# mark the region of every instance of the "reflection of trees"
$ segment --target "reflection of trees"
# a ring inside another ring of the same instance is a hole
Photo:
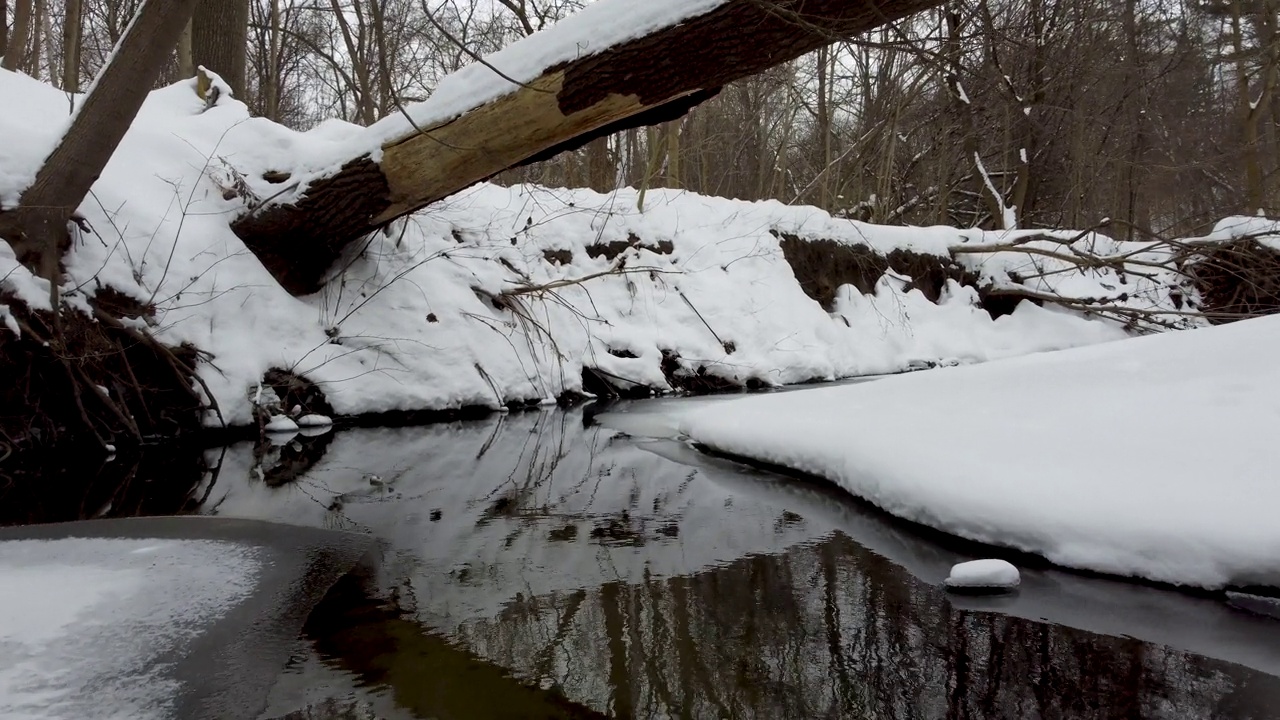
[[[1279,717],[1280,679],[1162,647],[989,613],[971,613],[953,609],[939,590],[918,584],[840,534],[831,540],[779,555],[750,557],[689,577],[651,579],[633,585],[612,581],[592,590],[517,599],[500,618],[468,622],[458,632],[463,641],[482,655],[531,679],[553,683],[571,697],[620,717],[893,717],[1008,718],[1065,717]]]
[[[822,496],[797,506],[787,493],[760,494],[728,470],[680,465],[599,427],[582,428],[576,413],[521,413],[474,422],[342,434],[306,476],[277,489],[256,481],[228,501],[233,510],[372,532],[390,543],[383,571],[405,594],[397,604],[419,620],[380,611],[315,635],[323,651],[371,683],[388,686],[400,704],[426,716],[447,717],[439,700],[415,688],[438,676],[473,694],[504,686],[491,671],[502,667],[552,693],[492,695],[557,715],[545,702],[558,693],[597,712],[626,717],[898,718],[1179,717],[1279,717],[1280,680],[1165,648],[997,615],[955,611],[942,594],[841,535],[824,536],[831,524],[808,510],[840,499]],[[466,652],[439,640],[425,626],[442,627]],[[472,678],[464,670],[477,662],[488,668]]]
[[[381,685],[390,689],[398,705],[423,718],[510,718],[514,719],[559,718],[598,718],[603,717],[553,691],[543,690],[512,678],[506,671],[431,633],[367,594],[364,580],[352,574],[338,583],[310,616],[303,633],[314,639],[318,650],[358,676],[363,683]],[[322,713],[315,717],[345,717],[341,714],[326,715]]]
[[[621,546],[642,546],[653,539],[670,539],[678,535],[678,513],[665,512],[665,505],[687,489],[687,480],[674,489],[674,494],[662,493],[648,508],[641,505],[642,487],[653,484],[634,467],[621,462],[619,454],[607,452],[620,442],[622,452],[637,452],[614,433],[597,427],[583,427],[574,413],[556,412],[500,417],[476,457],[477,462],[492,454],[502,454],[497,463],[509,468],[484,492],[479,494],[472,504],[481,504],[479,523],[503,520],[510,537],[523,533],[544,533],[548,542],[573,542],[584,536],[592,542]],[[597,501],[602,484],[628,486],[628,496],[621,503],[615,495]]]

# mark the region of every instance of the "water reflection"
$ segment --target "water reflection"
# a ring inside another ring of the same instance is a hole
[[[179,445],[153,448],[142,454],[103,458],[98,451],[66,448],[40,454],[0,459],[0,526],[37,524],[91,519],[183,514],[198,506],[205,500],[203,493],[217,473],[218,452],[207,454],[211,464],[206,464],[201,448]]]
[[[936,587],[936,575],[962,556],[955,548],[924,539],[832,494],[685,453],[683,446],[635,441],[608,428],[584,425],[581,413],[550,411],[421,428],[340,433],[289,482],[267,481],[261,453],[246,445],[229,450],[203,511],[368,531],[385,543],[378,574],[340,592],[308,628],[316,652],[356,686],[373,685],[408,717],[488,717],[500,706],[543,717],[836,717],[1280,717],[1280,679],[1266,672],[1280,668],[1280,623],[1238,615],[1219,603],[1158,590],[1040,570],[1027,572],[1022,595],[1004,603],[956,605]],[[499,698],[498,705],[467,705]]]
[[[496,617],[465,622],[453,635],[484,657],[565,690],[566,694],[619,717],[768,717],[772,718],[919,717],[1276,717],[1280,681],[1224,662],[1208,660],[1158,646],[999,615],[954,609],[936,589],[921,585],[839,533],[827,541],[776,555],[757,555],[687,577],[645,580],[637,584],[609,582],[595,589],[518,600]]]

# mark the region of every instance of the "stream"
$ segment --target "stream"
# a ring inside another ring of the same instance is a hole
[[[1017,595],[993,598],[951,597],[939,588],[951,564],[974,557],[972,548],[919,532],[832,490],[702,456],[681,443],[636,438],[602,424],[589,407],[504,414],[481,420],[396,429],[355,429],[203,451],[208,469],[179,494],[156,479],[181,465],[170,460],[127,473],[129,488],[111,491],[62,471],[49,500],[0,494],[7,523],[112,515],[183,512],[354,531],[376,538],[374,558],[340,581],[311,614],[261,717],[326,720],[365,718],[892,718],[1219,717],[1280,718],[1280,621],[1237,610],[1221,600],[1039,567],[1025,568]],[[643,412],[662,402],[707,402],[669,399],[613,408]]]

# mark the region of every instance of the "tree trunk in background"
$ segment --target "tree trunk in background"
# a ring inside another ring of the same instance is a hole
[[[63,89],[68,92],[77,93],[80,89],[80,51],[82,24],[82,0],[67,0],[63,29]]]
[[[30,76],[36,78],[43,77],[41,70],[44,37],[42,31],[47,27],[46,0],[34,0],[31,28],[32,35],[31,50],[26,61],[24,70]]]
[[[8,49],[0,65],[4,69],[15,71],[23,68],[26,55],[26,48],[30,33],[33,10],[33,0],[17,0],[14,10],[14,20],[12,32],[9,38]]]
[[[1046,82],[1046,73],[1043,56],[1047,23],[1043,0],[1031,0],[1027,11],[1031,28],[1030,37],[1026,43],[1027,85],[1019,94],[1013,87],[1012,80],[1006,80],[1011,100],[1017,102],[1012,114],[1017,120],[1015,131],[1017,136],[1015,165],[1017,169],[1009,205],[1015,212],[1020,224],[1025,225],[1033,214],[1036,183],[1034,161],[1040,145],[1034,113],[1039,113],[1043,103],[1043,89]],[[989,6],[984,3],[988,31],[994,35],[994,23],[989,13]],[[1132,5],[1137,0],[1125,0]]]
[[[375,97],[375,88],[367,66],[364,50],[365,21],[362,13],[356,12],[357,27],[353,28],[348,20],[339,0],[331,0],[331,6],[341,33],[346,50],[351,61],[355,87],[350,88],[357,96],[360,122],[366,126],[372,125],[379,119]]]
[[[676,189],[681,188],[680,147],[680,138],[682,122],[678,119],[669,123],[665,129],[666,139],[667,170],[666,175],[666,187]]]
[[[189,20],[181,33],[177,45],[177,52],[176,50],[179,77],[183,79],[189,79],[196,77],[196,67],[194,59],[192,43],[192,24]]]
[[[1142,104],[1143,90],[1141,81],[1140,44],[1137,23],[1137,0],[1125,0],[1123,5],[1122,22],[1125,38],[1125,55],[1123,59],[1124,81],[1129,94],[1126,109],[1127,127],[1123,131],[1130,137],[1126,155],[1121,162],[1117,194],[1120,204],[1116,216],[1126,221],[1124,227],[1111,231],[1119,239],[1134,240],[1138,182],[1138,164],[1142,151]]]
[[[63,45],[60,26],[55,32],[53,16],[48,7],[48,0],[39,0],[42,10],[42,24],[45,41],[45,54],[48,65],[48,74],[52,84],[61,88],[65,73],[61,62]]]
[[[8,44],[8,0],[0,0],[0,57],[6,55]]]
[[[1240,114],[1246,205],[1243,210],[1251,215],[1266,205],[1264,178],[1261,162],[1258,125],[1263,109],[1269,106],[1277,75],[1276,47],[1269,37],[1260,37],[1262,65],[1260,69],[1259,88],[1256,97],[1251,89],[1249,62],[1252,58],[1245,50],[1244,39],[1245,26],[1243,0],[1235,0],[1231,4],[1231,22],[1233,47],[1236,63],[1236,84]],[[1274,12],[1272,3],[1263,1],[1262,6],[1263,22],[1259,33],[1267,36],[1269,29],[1266,17]]]
[[[196,5],[191,21],[192,35],[192,54],[195,65],[204,67],[220,76],[230,86],[237,97],[243,97],[245,92],[247,35],[249,14],[248,0],[201,0]]]
[[[282,33],[280,0],[270,0],[268,19],[268,48],[267,67],[262,89],[263,96],[262,107],[266,118],[278,122],[280,118],[281,76],[281,61]]]
[[[112,62],[101,72],[93,92],[86,99],[62,139],[40,169],[33,184],[22,195],[17,209],[0,214],[0,235],[7,239],[21,262],[57,287],[60,256],[69,244],[67,224],[113,154],[152,87],[161,74],[197,0],[146,0],[132,25],[116,49]]]
[[[816,108],[817,124],[816,130],[820,144],[821,156],[821,164],[818,200],[818,206],[827,210],[832,210],[832,199],[830,189],[830,167],[832,160],[831,131],[832,133],[829,99],[828,66],[831,53],[829,47],[823,47],[816,52],[817,84]]]
[[[589,179],[588,186],[599,192],[608,192],[616,188],[617,176],[617,167],[610,154],[610,139],[606,137],[592,141],[587,147],[587,158]]]

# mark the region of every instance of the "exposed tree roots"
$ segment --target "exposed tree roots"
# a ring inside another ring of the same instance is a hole
[[[963,286],[977,287],[978,281],[976,275],[951,259],[899,249],[884,255],[863,244],[852,245],[825,239],[804,239],[792,234],[775,232],[785,258],[805,293],[829,311],[833,311],[838,288],[849,284],[865,295],[873,294],[877,285],[889,270],[907,279],[904,290],[918,289],[930,302],[938,302],[948,281],[954,281]],[[1013,308],[1006,302],[994,301],[989,304],[983,295],[983,306],[994,317],[1009,314]]]
[[[1241,239],[1235,241],[1201,249],[1188,263],[1188,271],[1201,295],[1201,311],[1213,322],[1219,324],[1238,319],[1280,312],[1280,252],[1264,245],[1253,239]]]
[[[193,370],[199,351],[191,347],[167,348],[144,329],[145,323],[122,319],[146,314],[147,310],[115,293],[103,293],[92,317],[70,308],[56,314],[31,310],[14,297],[0,297],[17,323],[19,335],[5,329],[0,332],[0,395],[0,441],[15,450],[58,447],[68,444],[97,446],[104,455],[113,447],[132,447],[156,440],[189,437],[201,430],[203,413],[211,406]]]

